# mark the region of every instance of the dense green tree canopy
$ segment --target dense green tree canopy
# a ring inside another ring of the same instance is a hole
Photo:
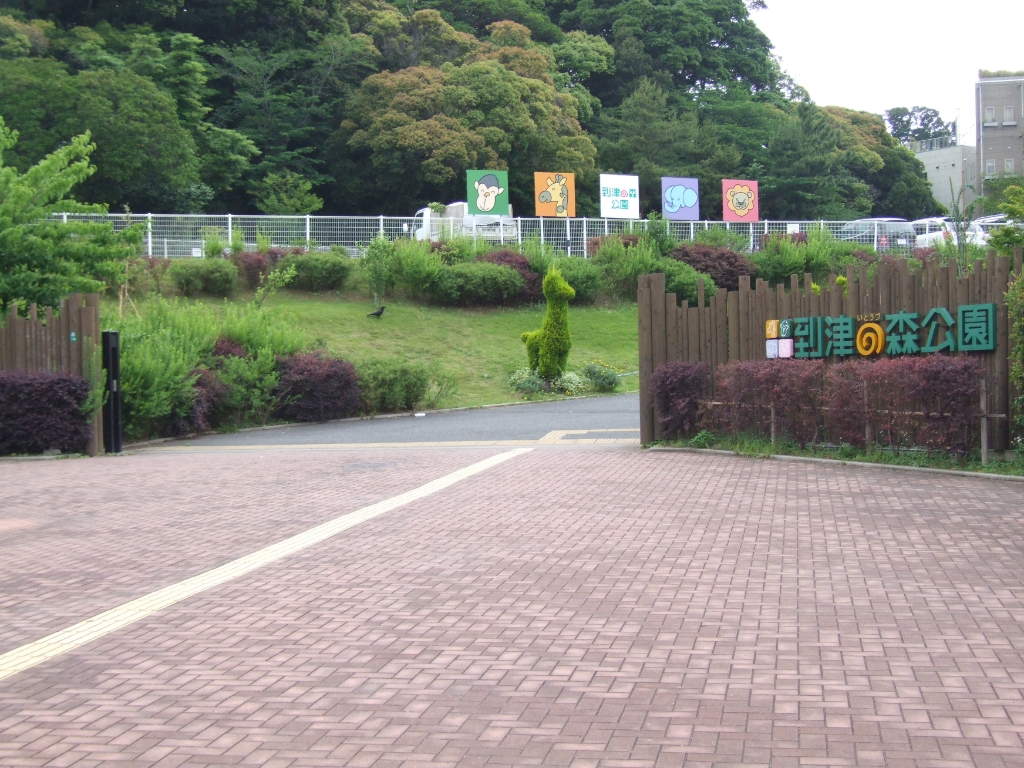
[[[781,69],[756,21],[760,0],[422,0],[400,4],[379,0],[58,0],[0,0],[0,113],[22,136],[7,161],[22,171],[88,129],[98,170],[75,189],[78,199],[136,211],[313,211],[328,213],[411,213],[429,202],[463,200],[466,168],[508,169],[514,209],[531,214],[533,171],[576,172],[579,214],[595,215],[598,171],[639,174],[645,211],[659,210],[660,175],[692,175],[700,178],[703,215],[718,217],[722,177],[760,178],[764,213],[774,218],[847,217],[869,214],[915,217],[939,211],[919,164],[899,142],[950,130],[927,108],[889,110],[890,133],[881,116],[819,107]]]

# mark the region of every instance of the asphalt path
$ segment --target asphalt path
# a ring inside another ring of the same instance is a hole
[[[187,440],[190,445],[284,445],[362,443],[407,443],[494,440],[538,440],[554,430],[636,430],[636,434],[622,433],[618,437],[639,437],[639,411],[638,394],[627,394],[448,411],[428,412],[422,418],[411,415],[339,421],[322,424],[289,425],[281,428],[242,431],[230,434],[216,434]]]

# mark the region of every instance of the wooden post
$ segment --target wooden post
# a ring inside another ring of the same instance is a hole
[[[988,465],[988,426],[987,403],[987,385],[986,378],[982,378],[980,383],[981,433],[980,439],[981,443],[981,461],[983,466]]]
[[[770,408],[770,436],[771,444],[774,448],[776,444],[776,411],[773,404]]]

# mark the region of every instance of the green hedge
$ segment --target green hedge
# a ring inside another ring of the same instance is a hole
[[[561,272],[564,279],[575,290],[575,296],[569,303],[575,305],[593,304],[601,284],[601,270],[591,260],[579,257],[565,257],[552,262]]]
[[[413,410],[425,398],[430,382],[430,374],[425,366],[394,359],[377,359],[356,365],[363,411],[369,413],[383,413]]]
[[[521,297],[525,282],[520,274],[510,267],[484,262],[471,262],[441,267],[427,289],[428,296],[432,302],[444,306],[466,307],[471,306],[493,306],[513,304]]]
[[[352,258],[334,253],[306,253],[289,256],[280,262],[279,269],[286,269],[289,265],[296,268],[295,276],[288,287],[299,290],[310,291],[321,291],[342,290],[352,269]]]
[[[222,258],[207,258],[203,259],[183,259],[172,262],[167,272],[173,285],[181,295],[188,297],[204,294],[219,297],[229,297],[237,290],[238,270],[234,263]]]

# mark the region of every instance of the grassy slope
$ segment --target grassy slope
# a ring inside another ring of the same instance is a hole
[[[313,337],[325,342],[330,352],[357,362],[372,357],[400,356],[411,361],[439,364],[459,374],[459,391],[442,405],[447,407],[470,406],[511,401],[520,397],[507,387],[508,374],[526,364],[525,348],[519,337],[522,332],[541,327],[544,307],[530,308],[475,310],[436,308],[394,299],[386,302],[387,308],[381,321],[365,315],[374,309],[372,302],[349,294],[343,297],[318,296],[297,292],[282,292],[268,301],[266,310],[290,316]],[[568,367],[582,375],[583,368],[593,360],[600,360],[629,373],[638,369],[637,312],[635,303],[609,307],[570,308],[570,329],[574,340]],[[618,391],[637,391],[638,376],[624,377]],[[212,299],[214,306],[222,303]]]

